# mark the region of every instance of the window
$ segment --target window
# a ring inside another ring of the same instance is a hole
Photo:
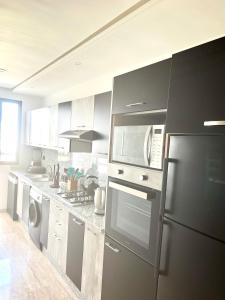
[[[5,163],[16,163],[18,160],[18,149],[20,129],[21,117],[21,102],[17,101],[4,99],[0,99],[0,164]]]

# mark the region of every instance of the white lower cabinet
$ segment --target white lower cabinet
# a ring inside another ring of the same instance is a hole
[[[82,277],[78,280],[81,280],[81,290],[82,300],[101,300],[102,275],[103,265],[104,239],[104,234],[96,229],[95,227],[80,221],[77,217],[70,214],[65,206],[57,201],[51,200],[50,207],[48,241],[48,254],[56,265],[76,284],[73,278],[77,279],[76,274],[79,273],[78,270],[75,270],[76,267],[82,270]],[[76,243],[80,243],[79,236],[79,228],[84,228],[85,225],[83,246]],[[78,257],[82,260],[82,255],[83,257],[83,261],[77,261]],[[78,254],[83,250],[83,255]]]
[[[68,213],[67,209],[63,206],[63,204],[56,202],[58,201],[51,200],[50,205],[49,223],[48,242],[48,253],[49,255],[52,259],[62,270],[64,273],[66,270],[66,260],[67,246],[68,224]]]
[[[100,300],[101,298],[102,273],[103,265],[104,238],[104,234],[93,228],[88,225],[87,224],[85,229],[84,246],[83,260],[82,279],[82,293],[85,300]]]

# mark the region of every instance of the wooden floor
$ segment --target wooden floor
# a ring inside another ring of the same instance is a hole
[[[21,224],[17,222],[13,222],[6,213],[0,213],[0,300],[47,300],[76,299],[66,290],[65,286],[61,283],[55,270],[48,260],[34,245],[29,238]]]

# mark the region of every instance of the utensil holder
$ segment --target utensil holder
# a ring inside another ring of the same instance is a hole
[[[69,191],[73,191],[77,190],[78,185],[78,181],[73,179],[68,179],[67,184],[67,190]]]

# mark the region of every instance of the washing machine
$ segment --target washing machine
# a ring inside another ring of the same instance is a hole
[[[41,213],[42,209],[42,194],[37,190],[33,188],[31,188],[30,193],[29,213],[29,217],[28,226],[29,234],[32,240],[36,246],[40,249],[42,248],[40,240],[41,226],[42,217]]]

